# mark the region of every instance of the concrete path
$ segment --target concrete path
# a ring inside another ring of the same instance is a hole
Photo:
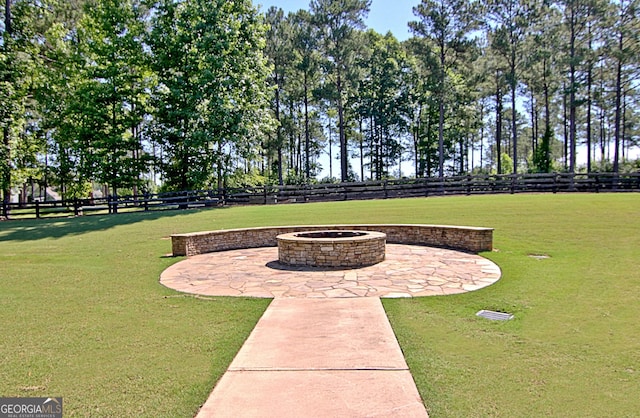
[[[379,298],[328,298],[324,299],[278,298],[273,300],[244,345],[199,412],[197,418],[216,417],[401,417],[427,417],[426,411],[386,316]]]
[[[184,292],[203,295],[265,297],[274,299],[198,414],[197,418],[220,417],[296,417],[427,417],[427,413],[383,309],[379,297],[407,297],[456,294],[479,289],[494,283],[502,276],[499,267],[483,257],[451,250],[419,246],[387,244],[385,261],[375,265],[358,269],[327,270],[314,268],[291,268],[278,263],[277,248],[259,248],[218,252],[194,256],[173,265],[162,273],[160,281],[163,285]]]

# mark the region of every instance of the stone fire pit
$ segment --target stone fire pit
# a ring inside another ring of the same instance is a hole
[[[277,235],[279,261],[284,264],[294,266],[357,268],[375,264],[384,260],[385,256],[386,234],[380,232],[351,230],[328,230],[322,231],[295,232]]]

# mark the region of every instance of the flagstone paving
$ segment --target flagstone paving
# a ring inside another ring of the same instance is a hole
[[[489,260],[478,255],[440,248],[395,244],[386,244],[386,260],[375,265],[356,269],[335,269],[329,270],[310,267],[289,267],[278,262],[277,247],[270,247],[224,251],[193,256],[170,267],[162,273],[160,281],[165,286],[186,293],[214,296],[239,296],[268,298],[287,297],[326,298],[359,297],[412,297],[455,294],[479,289],[495,283],[502,276],[499,267]]]
[[[289,267],[278,262],[277,247],[224,251],[193,256],[175,264],[162,273],[160,283],[178,291],[200,295],[274,298],[240,351],[198,412],[197,418],[222,417],[238,418],[363,417],[429,417],[424,404],[430,401],[421,399],[379,298],[410,297],[457,294],[482,288],[498,281],[502,272],[493,262],[477,255],[439,248],[394,244],[386,244],[386,260],[375,265],[356,269],[322,269],[307,267]]]

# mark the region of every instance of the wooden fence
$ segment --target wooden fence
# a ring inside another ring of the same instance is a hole
[[[442,178],[424,178],[313,185],[269,186],[179,192],[133,196],[110,196],[103,198],[82,199],[21,203],[2,204],[2,216],[8,219],[53,217],[58,216],[79,216],[92,214],[211,207],[226,205],[254,205],[313,202],[437,196],[512,193],[606,192],[640,192],[640,172],[626,174],[602,173],[578,174],[564,173],[538,174],[458,176]]]

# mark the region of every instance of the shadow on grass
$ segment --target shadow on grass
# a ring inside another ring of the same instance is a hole
[[[106,215],[92,215],[77,217],[62,217],[43,219],[13,220],[0,222],[0,241],[29,241],[47,238],[60,238],[65,236],[82,234],[95,231],[106,230],[120,225],[124,225],[163,218],[180,218],[198,211],[207,210],[224,210],[223,206],[218,208],[179,210],[173,210],[125,213]]]

